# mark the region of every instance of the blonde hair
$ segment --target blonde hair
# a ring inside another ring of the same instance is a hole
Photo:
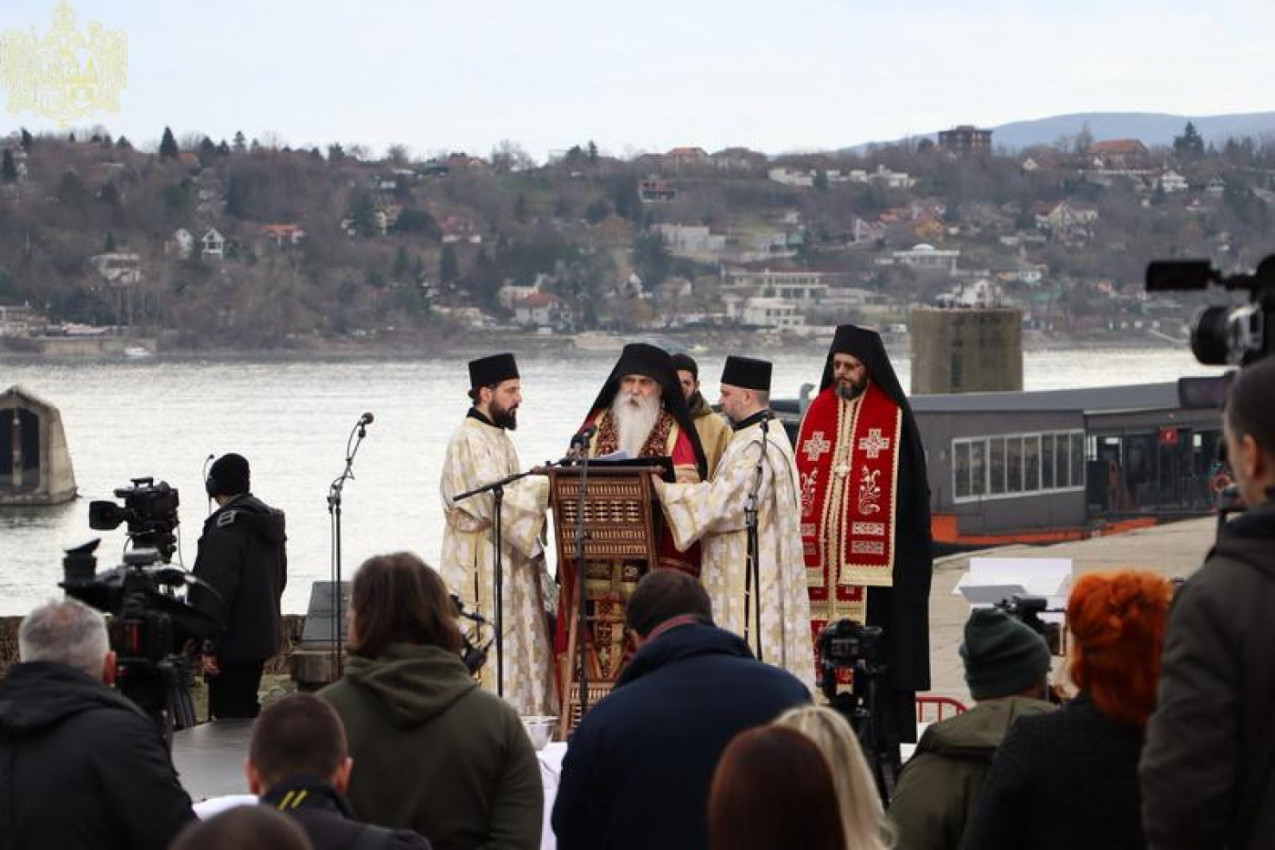
[[[828,707],[811,705],[788,710],[776,720],[774,724],[790,727],[804,734],[816,744],[831,769],[847,846],[856,850],[887,850],[893,845],[893,833],[885,817],[875,781],[862,752],[857,738],[849,722],[836,711]]]

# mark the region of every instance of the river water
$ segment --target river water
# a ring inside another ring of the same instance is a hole
[[[443,520],[437,486],[446,442],[468,408],[466,358],[443,355],[427,359],[198,360],[157,358],[141,361],[59,362],[0,360],[0,390],[17,383],[60,408],[81,498],[53,509],[0,510],[0,615],[22,614],[40,601],[60,594],[61,550],[101,535],[99,567],[115,565],[125,539],[123,529],[98,533],[87,526],[87,504],[144,475],[167,481],[181,492],[181,557],[192,567],[202,522],[208,510],[201,481],[205,457],[236,450],[251,461],[254,493],[288,514],[290,580],[284,599],[285,612],[304,613],[312,580],[327,578],[331,569],[327,486],[342,471],[347,435],[363,411],[376,415],[355,461],[355,479],[346,486],[343,507],[343,565],[346,578],[367,555],[410,548],[432,563],[440,551]],[[614,362],[615,355],[571,353],[519,356],[525,395],[514,440],[525,466],[559,457]],[[1025,387],[1047,389],[1169,381],[1183,375],[1215,375],[1218,370],[1197,365],[1183,345],[1181,349],[1052,349],[1025,354]],[[796,396],[802,383],[817,383],[824,359],[818,353],[775,353],[774,396]],[[715,402],[724,350],[697,354],[707,397]],[[902,385],[909,386],[910,365],[905,355],[893,357]]]

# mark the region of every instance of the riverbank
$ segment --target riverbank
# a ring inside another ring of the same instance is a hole
[[[545,353],[602,356],[619,351],[627,341],[654,341],[671,349],[719,354],[736,351],[810,353],[824,353],[829,340],[821,336],[813,337],[754,330],[696,328],[635,331],[631,333],[600,332],[547,334],[521,331],[472,330],[444,333],[390,334],[362,337],[310,337],[286,340],[283,346],[264,348],[222,345],[192,346],[160,337],[18,338],[0,346],[0,361],[42,360],[80,362],[107,360],[159,358],[176,361],[299,361],[345,358],[372,359],[437,357],[441,353],[457,357],[478,356],[499,348],[521,354]],[[1119,333],[1094,334],[1081,337],[1025,332],[1022,345],[1025,353],[1060,350],[1097,351],[1114,349],[1161,350],[1185,349],[1188,343],[1159,336],[1132,337]],[[910,352],[910,337],[905,334],[885,335],[886,347],[894,356]]]

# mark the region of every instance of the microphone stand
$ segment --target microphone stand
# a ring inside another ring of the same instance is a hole
[[[503,542],[502,519],[504,487],[523,478],[533,475],[543,474],[546,468],[564,463],[566,459],[514,474],[490,483],[453,496],[452,503],[459,502],[477,495],[490,492],[493,497],[493,533],[492,537],[494,598],[495,605],[494,622],[495,640],[497,656],[497,694],[503,698]]]
[[[763,465],[767,459],[769,414],[761,419],[760,425],[762,434],[761,448],[755,469],[755,476],[745,503],[744,511],[747,536],[746,556],[745,637],[747,643],[751,607],[757,641],[757,661],[763,661],[761,625],[761,591],[759,555],[758,498],[763,475]]]
[[[332,648],[337,678],[343,673],[343,661],[341,652],[344,605],[341,582],[342,576],[341,551],[341,510],[343,489],[346,481],[353,479],[352,466],[359,447],[366,434],[367,419],[361,417],[347,440],[345,467],[342,473],[330,484],[327,501],[331,527],[332,549],[333,604],[332,615]]]

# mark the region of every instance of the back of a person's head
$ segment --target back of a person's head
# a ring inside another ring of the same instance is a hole
[[[830,767],[814,741],[792,728],[773,725],[746,730],[735,737],[724,751],[714,774],[708,805],[708,825],[711,850],[787,850],[792,847],[807,850],[845,850],[847,844]]]
[[[1275,457],[1275,406],[1270,402],[1275,396],[1275,358],[1267,358],[1242,369],[1237,373],[1228,392],[1225,410],[1226,423],[1232,432],[1239,437],[1251,436],[1264,452]]]
[[[205,821],[192,823],[180,833],[168,850],[313,850],[312,845],[300,826],[287,816],[264,806],[239,806],[223,812]]]
[[[18,635],[20,662],[52,662],[70,666],[97,679],[101,678],[109,646],[107,632],[103,616],[89,606],[72,599],[47,602],[36,608],[22,620]]]
[[[625,613],[625,625],[644,638],[661,625],[675,619],[683,618],[709,625],[713,624],[711,600],[703,586],[698,580],[680,571],[669,569],[658,569],[650,572],[640,580],[628,602]]]
[[[1073,637],[1071,652],[1071,677],[1080,689],[1089,693],[1097,708],[1112,719],[1135,725],[1144,725],[1154,708],[1161,667],[1161,653],[1173,587],[1168,580],[1151,572],[1124,571],[1116,573],[1084,575],[1076,582],[1067,606],[1067,623]]]
[[[380,657],[391,644],[400,643],[435,646],[458,653],[462,643],[454,606],[442,578],[415,554],[408,551],[370,557],[360,567],[354,576],[350,602],[353,618],[349,648],[351,654],[366,658]]]
[[[777,719],[776,724],[798,730],[816,744],[830,768],[838,800],[840,813],[847,838],[847,846],[860,850],[887,850],[889,833],[875,781],[851,724],[838,712],[828,707],[811,705],[788,710]]]
[[[964,628],[964,640],[958,651],[964,664],[966,681],[973,698],[979,701],[1021,694],[1036,689],[1043,698],[1051,663],[1051,655],[1045,639],[1032,628],[1003,610],[994,608],[974,608]]]
[[[343,765],[347,756],[347,740],[341,720],[329,703],[311,694],[299,693],[286,696],[265,706],[254,723],[248,758],[268,787],[301,776],[309,776],[328,782]]]

